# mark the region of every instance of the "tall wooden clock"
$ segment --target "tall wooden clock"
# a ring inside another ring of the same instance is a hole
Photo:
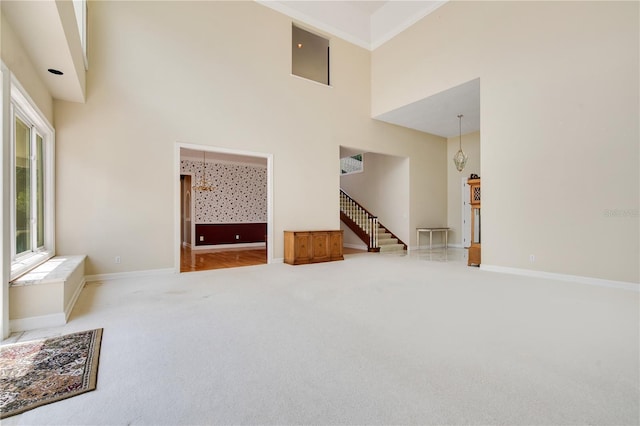
[[[479,266],[481,262],[481,214],[481,183],[479,178],[474,179],[469,179],[468,182],[470,189],[471,222],[471,243],[468,249],[468,266],[475,265]]]

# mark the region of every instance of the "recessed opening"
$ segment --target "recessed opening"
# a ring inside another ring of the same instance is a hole
[[[48,72],[49,72],[55,75],[62,75],[65,74],[61,71],[56,69],[50,68],[49,67]]]
[[[329,40],[321,36],[312,33],[296,26],[292,24],[292,74],[301,77],[309,79],[326,85],[330,85],[329,72]]]

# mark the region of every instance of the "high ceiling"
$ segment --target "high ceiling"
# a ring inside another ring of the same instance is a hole
[[[262,4],[279,11],[301,22],[370,50],[372,51],[447,2],[445,1],[400,0],[386,1],[339,1],[335,0],[317,1],[287,1],[255,0]],[[460,133],[458,115],[462,114],[462,134],[480,130],[480,80],[476,79],[374,117],[379,120],[444,137],[454,137]]]
[[[289,1],[255,0],[264,5],[279,11],[291,17],[360,46],[372,50],[381,45],[445,3],[446,1],[403,0],[385,1],[339,1],[335,0],[313,1]]]
[[[402,0],[384,1],[287,1],[255,0],[263,5],[277,10],[300,22],[368,49],[372,50],[386,42],[447,2],[445,1]],[[73,19],[72,9],[69,2],[62,2],[65,7],[61,9],[54,0],[36,2],[22,1],[1,1],[0,5],[4,14],[24,46],[43,81],[49,88],[54,98],[84,103],[84,79],[83,66],[77,64],[77,52],[69,47],[69,41],[61,23],[63,19]],[[445,137],[458,135],[458,114],[464,114],[463,133],[480,130],[479,79],[385,113],[373,118]],[[65,76],[55,76],[47,72],[47,67],[65,70]],[[32,26],[24,22],[37,22],[37,31],[28,31]],[[42,37],[47,39],[46,49],[42,50]]]

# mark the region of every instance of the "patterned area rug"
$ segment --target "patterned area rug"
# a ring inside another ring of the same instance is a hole
[[[81,394],[95,389],[96,385],[99,354],[103,328],[41,340],[0,346],[0,419],[16,415],[37,407]]]

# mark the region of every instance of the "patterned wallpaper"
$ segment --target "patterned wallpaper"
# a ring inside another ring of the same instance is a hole
[[[207,163],[206,168],[207,177],[211,180],[216,189],[210,192],[192,191],[195,205],[195,224],[234,223],[258,223],[267,222],[267,168],[229,163]],[[200,178],[203,165],[201,161],[181,160],[181,172],[192,174],[193,184]]]

